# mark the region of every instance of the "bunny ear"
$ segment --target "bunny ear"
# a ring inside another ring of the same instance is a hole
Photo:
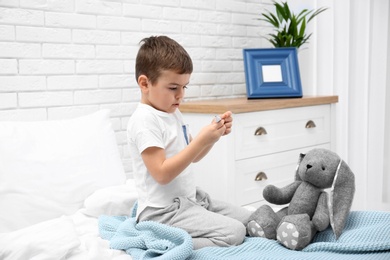
[[[340,236],[343,230],[349,214],[352,204],[354,194],[355,190],[355,177],[353,173],[347,164],[342,160],[341,160],[337,171],[335,177],[331,190],[330,205],[330,220],[333,231],[336,236],[336,240]]]
[[[302,161],[306,154],[300,153],[299,159],[296,167],[295,176],[295,181],[302,181],[300,177],[298,172],[301,161]]]

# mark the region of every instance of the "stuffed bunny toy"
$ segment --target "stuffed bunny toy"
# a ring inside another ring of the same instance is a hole
[[[263,191],[264,199],[273,204],[281,205],[289,203],[288,206],[276,212],[269,205],[264,205],[258,208],[250,217],[247,227],[248,235],[253,236],[264,237],[270,239],[276,239],[286,247],[295,250],[301,250],[309,244],[317,232],[325,230],[330,224],[337,239],[341,234],[344,228],[352,203],[355,190],[355,181],[354,174],[346,163],[335,153],[326,149],[315,148],[305,154],[301,154],[297,167],[294,182],[282,188],[278,188],[272,185],[267,185]],[[324,189],[330,189],[329,194]]]

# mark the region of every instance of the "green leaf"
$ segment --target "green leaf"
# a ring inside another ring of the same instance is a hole
[[[305,33],[308,23],[315,17],[329,8],[322,7],[316,10],[312,10],[304,9],[297,14],[299,15],[294,14],[291,10],[287,2],[278,2],[274,0],[273,4],[275,8],[274,14],[268,10],[260,15],[264,18],[258,19],[264,21],[268,23],[274,27],[275,33],[273,34],[269,34],[268,37],[265,37],[270,43],[276,47],[287,47],[292,46],[299,47],[304,44],[307,43],[312,34],[306,36]]]
[[[287,21],[290,16],[291,18],[291,14],[290,9],[286,1],[283,5],[285,16],[285,20]]]
[[[302,17],[306,17],[308,15],[306,13],[310,11],[307,9],[303,9],[297,16],[298,20],[299,19]]]
[[[298,26],[297,23],[295,16],[294,15],[291,19],[291,22],[290,23],[288,32],[293,36],[291,37],[296,37],[298,35],[297,26]]]
[[[265,19],[259,19],[269,23],[275,27],[279,27],[279,23],[276,17],[272,14],[262,14],[263,17],[265,17]]]
[[[329,8],[325,8],[323,7],[321,8],[320,8],[312,14],[308,20],[308,22],[321,13],[328,9]]]
[[[287,16],[283,7],[283,6],[275,2],[275,6],[276,12],[280,22],[282,23],[283,21],[288,19],[288,16]]]
[[[304,16],[303,19],[302,24],[300,28],[299,37],[304,37],[304,35],[306,28],[306,20]]]
[[[306,15],[308,15],[313,11],[310,11],[306,9],[304,9],[297,17],[298,24],[301,23],[304,18],[308,16]]]

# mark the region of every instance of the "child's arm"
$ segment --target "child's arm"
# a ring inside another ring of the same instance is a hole
[[[228,111],[223,114],[219,116],[221,121],[222,122],[223,122],[226,128],[226,129],[223,135],[226,135],[230,133],[231,131],[233,118],[232,117],[232,113],[229,111]],[[201,152],[195,159],[193,162],[197,162],[201,160],[204,156],[208,154],[208,153],[211,149],[213,147],[214,143],[212,143],[207,146],[205,146],[203,150]],[[192,140],[192,138],[190,135],[190,140]],[[215,122],[215,121],[216,120],[212,121]]]
[[[214,122],[204,127],[196,137],[189,144],[189,145],[177,154],[169,158],[166,158],[165,150],[158,147],[150,147],[144,150],[141,155],[146,167],[154,179],[161,184],[167,184],[175,178],[197,158],[204,150],[208,152],[208,151],[216,141],[217,142],[222,135],[226,134],[227,128],[224,123],[223,119],[218,123]]]

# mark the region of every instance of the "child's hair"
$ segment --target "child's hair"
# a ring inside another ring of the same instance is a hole
[[[193,66],[191,58],[184,48],[178,43],[172,39],[166,36],[150,36],[152,37],[145,38],[140,41],[141,46],[136,58],[135,75],[137,82],[140,75],[146,75],[152,84],[155,83],[163,70],[170,70],[180,74],[191,74],[193,70]]]

